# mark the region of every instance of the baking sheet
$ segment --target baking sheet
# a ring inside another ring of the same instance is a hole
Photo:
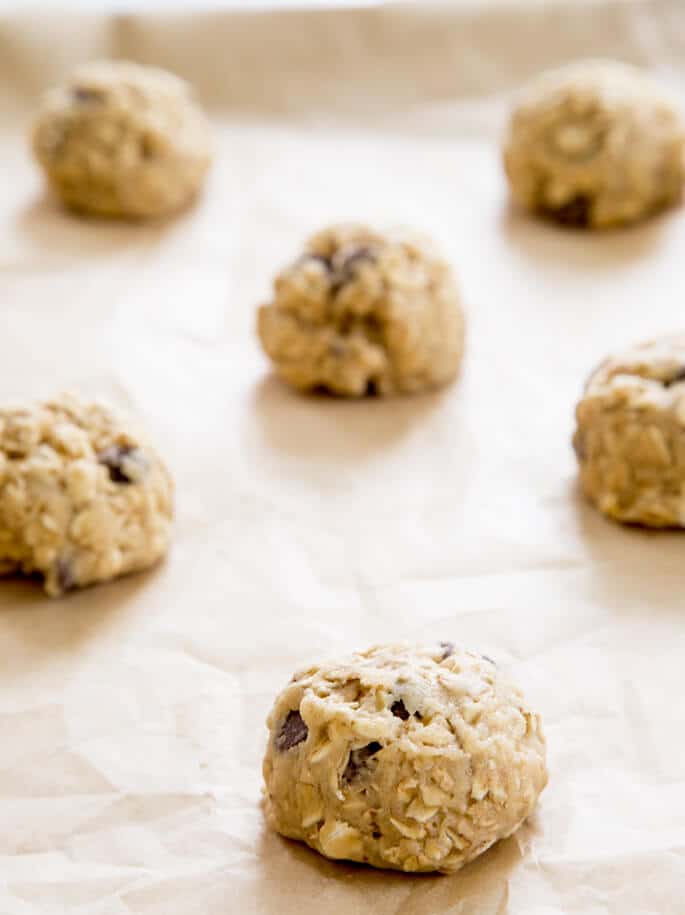
[[[496,144],[510,89],[538,68],[586,53],[606,53],[649,64],[681,90],[685,12],[680,4],[588,2],[273,13],[4,16],[0,21],[2,183],[0,187],[0,397],[38,397],[66,387],[106,396],[140,414],[174,470],[178,488],[177,536],[168,562],[153,572],[49,602],[32,583],[0,585],[0,914],[201,915],[439,915],[644,915],[682,913],[685,884],[685,743],[682,706],[684,638],[682,536],[618,528],[579,500],[570,445],[573,403],[591,366],[613,347],[682,327],[685,211],[675,211],[638,229],[590,237],[533,223],[508,208]],[[441,637],[472,646],[510,668],[545,717],[551,780],[532,823],[454,877],[412,877],[335,863],[266,832],[259,807],[265,715],[274,695],[301,663],[385,640]],[[442,393],[396,401],[349,403],[294,395],[274,381],[253,337],[254,308],[268,296],[271,276],[314,228],[343,219],[414,227],[434,235],[459,274],[468,318],[467,356],[460,382]],[[218,161],[201,205],[172,225],[131,227],[75,220],[45,197],[23,137],[38,89],[79,59],[115,53],[173,67],[193,80],[216,121]]]

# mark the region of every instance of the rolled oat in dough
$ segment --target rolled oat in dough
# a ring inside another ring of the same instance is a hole
[[[47,92],[33,130],[33,149],[50,185],[67,206],[85,213],[107,217],[140,218],[170,215],[184,208],[199,192],[211,160],[209,128],[206,118],[191,98],[189,87],[183,80],[163,70],[122,61],[103,61],[86,65],[75,71],[65,84]]]
[[[579,464],[581,485],[588,498],[605,514],[619,521],[637,523],[654,527],[685,527],[685,336],[674,336],[637,345],[605,360],[591,376],[576,410],[577,427],[573,441]]]
[[[348,225],[329,228],[316,234],[306,244],[304,254],[275,278],[273,301],[259,310],[258,331],[263,347],[283,379],[300,390],[324,389],[335,394],[356,397],[371,393],[381,395],[418,392],[448,383],[457,373],[463,352],[464,324],[458,291],[449,266],[434,253],[428,243],[401,235],[382,235],[363,226]]]
[[[546,782],[545,742],[539,717],[529,708],[521,693],[490,659],[443,642],[428,647],[380,646],[332,663],[313,666],[296,674],[277,698],[268,720],[269,738],[263,769],[266,786],[265,808],[269,823],[282,835],[303,841],[328,858],[351,860],[406,871],[456,871],[500,839],[512,834],[531,813]]]
[[[0,409],[0,575],[21,574],[41,576],[48,594],[55,597],[67,591],[152,566],[166,553],[170,540],[173,509],[173,485],[167,469],[145,438],[131,428],[130,423],[102,404],[85,402],[73,396],[64,395],[54,400],[30,406]]]
[[[602,228],[635,222],[681,199],[685,171],[684,161],[685,129],[682,118],[669,94],[645,73],[629,65],[611,61],[583,61],[542,75],[527,88],[512,114],[504,145],[504,162],[513,198],[526,208],[561,223],[579,227]]]

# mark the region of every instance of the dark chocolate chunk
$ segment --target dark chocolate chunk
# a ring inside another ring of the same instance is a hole
[[[331,389],[322,384],[316,384],[309,388],[307,392],[316,397],[326,398],[331,399],[335,396]]]
[[[331,291],[335,294],[355,277],[356,267],[360,262],[375,260],[375,253],[371,247],[365,245],[361,245],[357,247],[350,249],[343,258],[335,262],[334,267],[334,274],[331,286]]]
[[[440,641],[439,646],[444,650],[440,658],[441,662],[454,653],[455,647],[454,643],[447,641]]]
[[[679,369],[676,374],[667,379],[663,380],[663,384],[666,388],[674,384],[685,380],[685,366],[684,368]]]
[[[59,558],[56,564],[56,571],[57,583],[61,594],[63,594],[71,590],[75,587],[75,581],[71,565],[65,558]]]
[[[128,476],[125,470],[125,463],[132,460],[142,465],[145,459],[139,449],[129,445],[113,445],[100,452],[97,456],[98,462],[107,467],[110,478],[113,482],[124,484],[130,484],[136,481]]]
[[[382,745],[378,741],[373,741],[360,749],[351,750],[348,761],[342,776],[343,782],[349,782],[355,779],[367,765],[369,759],[382,749]]]
[[[587,227],[590,222],[592,203],[591,199],[585,195],[579,194],[574,197],[566,203],[558,207],[552,207],[548,206],[543,209],[543,213],[550,218],[563,225],[571,227],[582,228]]]
[[[352,269],[356,263],[363,260],[372,261],[375,259],[375,254],[372,248],[367,245],[360,245],[346,253],[344,258],[337,268],[341,271],[348,271]]]
[[[275,738],[275,745],[277,750],[282,751],[287,751],[307,739],[308,733],[308,728],[298,710],[292,710],[288,714],[279,731]]]
[[[391,707],[391,711],[394,716],[399,718],[402,720],[408,720],[410,715],[404,704],[403,700],[400,699],[395,701]]]
[[[99,103],[104,100],[104,93],[98,89],[88,88],[80,86],[72,87],[71,94],[73,99],[78,102],[83,103],[91,103],[95,102]]]

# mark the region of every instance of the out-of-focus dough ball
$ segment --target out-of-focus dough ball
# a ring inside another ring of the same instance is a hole
[[[559,222],[577,227],[602,228],[635,222],[680,200],[685,175],[683,157],[685,134],[683,120],[667,92],[642,71],[625,64],[609,61],[584,61],[542,75],[527,87],[512,114],[504,145],[504,165],[514,199],[528,209]]]
[[[33,149],[51,187],[67,206],[84,213],[107,217],[138,218],[166,216],[181,210],[195,198],[201,187],[211,159],[209,126],[205,116],[191,98],[189,87],[183,80],[161,69],[120,61],[103,61],[86,65],[76,70],[65,84],[47,91],[33,130]]]
[[[574,445],[579,464],[581,485],[587,497],[606,515],[620,521],[656,527],[685,527],[685,336],[675,336],[648,342],[609,357],[592,373],[576,411],[577,427],[574,437]]]

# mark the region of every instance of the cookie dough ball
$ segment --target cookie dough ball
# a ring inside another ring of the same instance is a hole
[[[33,149],[50,185],[67,206],[85,213],[108,217],[139,218],[165,216],[184,208],[199,192],[210,163],[210,140],[207,120],[191,98],[189,88],[184,81],[163,70],[120,61],[93,63],[78,69],[64,85],[47,92],[34,128]]]
[[[639,69],[612,61],[591,61],[578,63],[543,75],[530,86],[512,115],[504,147],[504,164],[514,199],[525,207],[561,223],[579,227],[602,228],[635,222],[681,199],[684,176],[683,154],[685,138],[684,123],[667,93]]]
[[[263,769],[266,786],[265,810],[269,823],[282,835],[303,841],[328,858],[351,860],[404,871],[456,871],[499,840],[512,834],[531,813],[546,783],[545,742],[539,717],[530,709],[520,692],[491,660],[444,642],[420,649],[400,645],[376,647],[336,662],[315,666],[296,674],[277,699],[268,720],[269,738]]]
[[[43,404],[0,410],[0,575],[22,574],[42,576],[46,592],[51,596],[152,566],[166,553],[171,535],[173,485],[167,469],[150,445],[126,421],[101,404],[84,402],[67,395]]]
[[[459,295],[449,267],[425,243],[399,235],[382,235],[360,225],[331,227],[313,236],[307,243],[304,254],[275,278],[273,301],[259,310],[258,331],[264,350],[273,361],[277,372],[284,380],[300,390],[323,389],[335,394],[357,397],[370,393],[382,395],[417,392],[447,383],[457,374],[463,351],[464,324]]]
[[[591,376],[576,410],[577,426],[573,442],[579,463],[581,485],[586,495],[603,513],[619,521],[657,527],[685,527],[685,335],[645,343],[606,359]]]

